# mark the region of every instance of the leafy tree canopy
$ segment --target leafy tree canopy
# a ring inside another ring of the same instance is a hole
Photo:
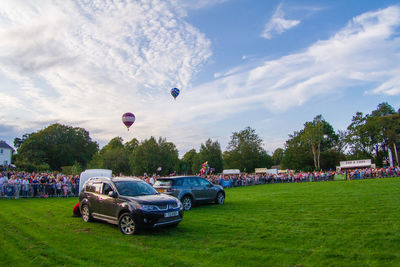
[[[400,138],[400,114],[395,112],[394,108],[385,102],[378,105],[377,109],[366,115],[358,111],[355,116],[353,116],[351,124],[347,127],[346,141],[348,145],[351,159],[358,159],[371,158],[379,167],[386,158],[387,160],[387,150],[393,151],[396,156],[398,152],[396,148],[399,144]]]
[[[167,142],[165,138],[160,137],[158,141],[153,137],[151,137],[148,139],[143,141],[134,149],[133,156],[131,163],[131,169],[135,175],[142,175],[146,173],[150,175],[154,173],[157,173],[161,175],[167,175],[176,171],[178,171],[179,165],[178,151],[173,143]],[[159,167],[161,167],[161,171],[157,171]]]
[[[61,170],[61,166],[72,166],[76,160],[81,166],[85,166],[92,157],[98,150],[98,144],[92,141],[87,131],[82,128],[66,126],[57,123],[51,125],[44,129],[35,133],[24,135],[22,139],[18,138],[14,139],[14,144],[16,144],[18,156],[16,162],[17,165],[23,166],[27,164],[27,163],[35,165],[48,164],[52,170]]]
[[[296,131],[293,135],[289,135],[289,140],[286,141],[285,146],[285,151],[281,166],[285,169],[303,170],[307,171],[318,170],[321,168],[330,169],[334,168],[338,162],[332,162],[325,159],[321,160],[321,154],[327,157],[331,154],[341,154],[337,151],[334,151],[339,142],[339,136],[334,131],[333,127],[328,122],[324,120],[322,116],[318,115],[310,122],[306,122],[303,129],[300,131]],[[335,158],[339,158],[336,155]],[[322,161],[325,164],[321,164]]]
[[[109,141],[109,143],[102,148],[99,153],[100,155],[102,167],[107,169],[111,169],[113,173],[118,174],[129,174],[131,173],[129,160],[128,151],[126,150],[121,137],[115,137]]]
[[[282,148],[277,148],[274,152],[272,156],[272,161],[274,165],[280,165],[284,155],[284,149]]]
[[[201,144],[201,147],[199,153],[194,158],[192,168],[194,172],[194,173],[198,173],[200,169],[202,164],[207,161],[210,168],[214,168],[214,173],[221,173],[223,168],[223,164],[222,153],[219,142],[218,141],[214,141],[214,142],[210,139],[209,139],[203,144]]]
[[[185,173],[186,174],[192,174],[194,173],[192,167],[197,155],[197,153],[195,149],[192,149],[185,153],[181,161],[181,172]]]
[[[228,144],[227,151],[225,151],[223,155],[224,163],[224,167],[229,169],[232,168],[239,169],[246,172],[254,172],[255,168],[262,167],[270,167],[272,164],[272,159],[266,152],[262,146],[263,142],[253,128],[247,127],[243,131],[235,132],[232,134],[230,142]]]

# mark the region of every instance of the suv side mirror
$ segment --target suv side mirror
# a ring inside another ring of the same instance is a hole
[[[117,193],[113,191],[110,191],[108,194],[109,197],[111,197],[115,198],[117,195]]]
[[[211,188],[212,187],[214,186],[210,183],[206,185],[208,186],[207,187]]]

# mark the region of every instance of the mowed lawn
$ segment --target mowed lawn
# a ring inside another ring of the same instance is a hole
[[[78,198],[71,198],[0,200],[0,266],[118,266],[122,265],[155,266],[347,266],[400,266],[400,178],[387,178],[370,180],[264,185],[227,189],[226,205],[201,205],[185,213],[184,219],[178,227],[143,232],[136,236],[125,236],[120,233],[118,227],[101,222],[85,223],[79,218],[72,217],[72,209]]]

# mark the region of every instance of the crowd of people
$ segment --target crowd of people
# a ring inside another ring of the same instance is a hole
[[[0,173],[0,197],[18,198],[37,197],[46,197],[53,196],[62,197],[77,196],[79,188],[79,175],[77,176],[46,172],[42,173],[35,173],[11,171],[4,171]]]
[[[306,172],[295,172],[291,171],[275,174],[249,174],[227,175],[217,174],[219,175],[201,175],[214,184],[219,184],[225,187],[247,186],[261,184],[284,183],[312,182],[325,181],[332,181],[339,176],[344,180],[368,179],[373,178],[400,177],[400,167],[385,167],[383,168],[370,168],[334,171]],[[34,173],[11,171],[4,171],[0,173],[0,197],[16,198],[39,197],[65,197],[78,196],[79,190],[79,175],[74,176],[48,172],[40,173]],[[145,176],[138,177],[150,184],[153,185],[157,179],[157,175],[149,176],[145,175]]]
[[[228,187],[243,186],[260,184],[281,183],[315,182],[322,181],[334,181],[335,176],[339,176],[344,180],[350,180],[376,178],[395,177],[400,176],[400,167],[386,167],[382,168],[372,168],[354,169],[334,171],[329,171],[299,172],[289,171],[276,174],[253,174],[219,175],[209,175],[206,177],[210,182]]]

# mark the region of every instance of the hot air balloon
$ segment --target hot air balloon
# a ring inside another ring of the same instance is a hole
[[[135,115],[132,113],[128,112],[122,115],[122,122],[124,123],[128,130],[129,132],[129,128],[135,121]]]
[[[174,98],[175,100],[178,95],[179,95],[180,91],[178,88],[172,88],[170,92],[171,92],[171,94]]]

